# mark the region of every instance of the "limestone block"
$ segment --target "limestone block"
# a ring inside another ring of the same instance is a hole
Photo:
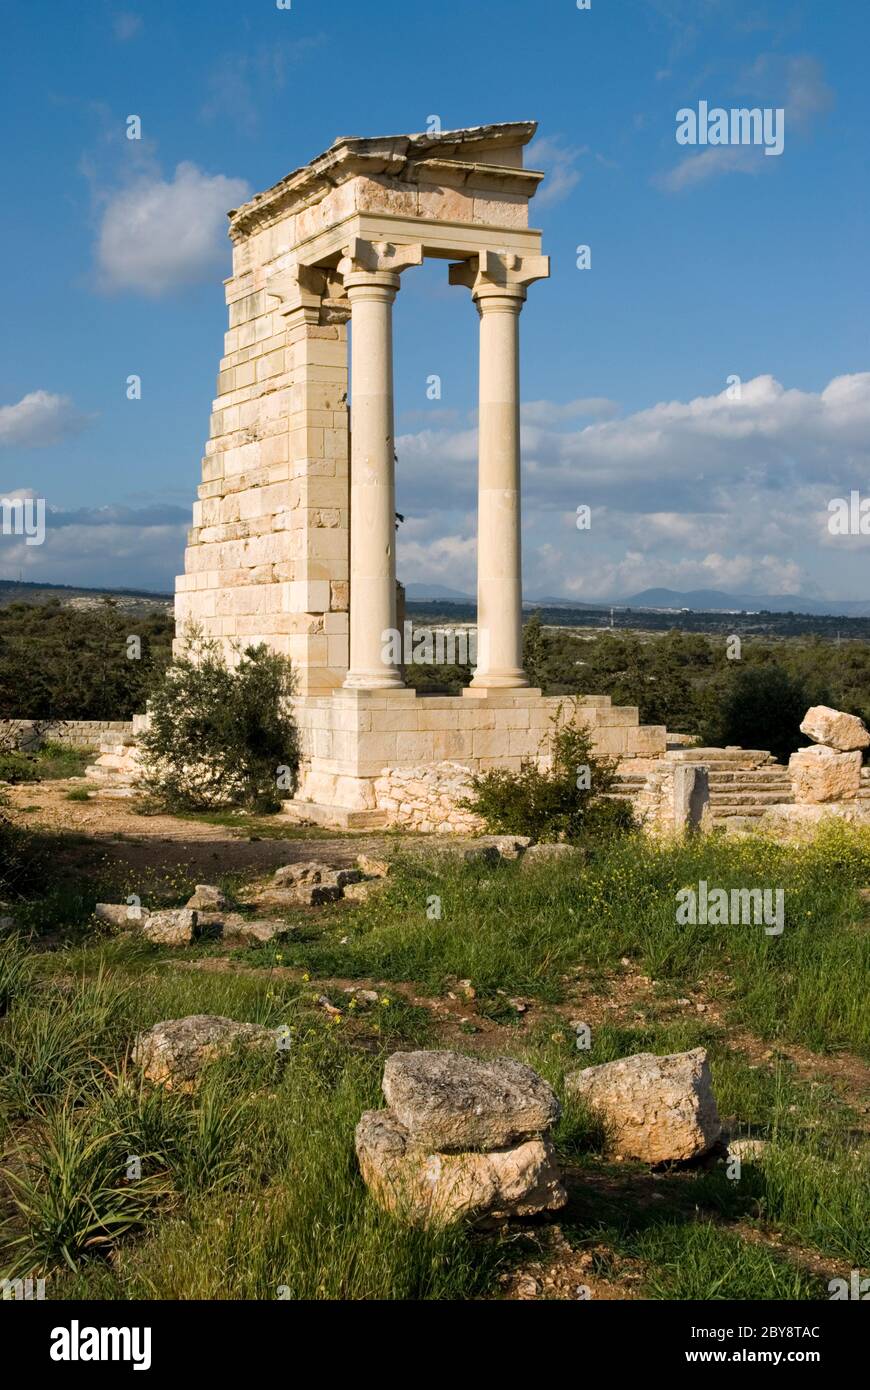
[[[434,184],[420,183],[418,191],[418,212],[420,217],[446,221],[474,221],[474,199],[471,194],[457,188]]]
[[[489,225],[522,229],[527,228],[529,219],[528,202],[524,195],[503,193],[498,196],[482,196],[475,192],[473,199],[473,222]]]
[[[277,1048],[278,1030],[210,1015],[197,1015],[184,1018],[163,1021],[138,1034],[133,1047],[133,1061],[142,1071],[147,1080],[167,1088],[188,1089],[198,1080],[200,1071],[207,1063],[239,1046],[246,1048]]]
[[[477,1060],[444,1050],[393,1053],[385,1063],[382,1087],[389,1108],[416,1143],[443,1151],[504,1148],[518,1141],[545,1132],[555,1123],[562,1111],[552,1089],[530,1067],[507,1058]]]
[[[848,752],[837,752],[823,745],[798,750],[790,756],[789,767],[795,799],[798,803],[821,803],[855,799],[859,791],[862,755],[859,750]]]
[[[870,734],[861,718],[824,706],[817,706],[809,709],[799,729],[816,743],[825,745],[842,752],[850,752],[870,747]]]
[[[356,1150],[363,1179],[377,1202],[411,1224],[422,1226],[449,1224],[463,1218],[497,1220],[561,1208],[567,1200],[550,1141],[537,1139],[498,1152],[453,1154],[428,1153],[414,1144],[389,1110],[365,1112],[356,1129]]]
[[[688,1052],[663,1056],[640,1054],[578,1071],[566,1077],[565,1086],[570,1093],[582,1099],[606,1124],[609,1148],[618,1155],[651,1163],[691,1160],[706,1152],[719,1140],[722,1131],[715,1100],[706,1049],[698,1048]]]

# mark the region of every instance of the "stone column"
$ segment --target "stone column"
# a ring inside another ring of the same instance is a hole
[[[403,685],[398,665],[384,656],[389,633],[396,631],[395,474],[392,342],[392,305],[400,285],[400,270],[422,262],[422,248],[374,244],[355,239],[338,266],[351,307],[351,493],[350,516],[350,661],[345,686],[366,689],[399,688]]]
[[[450,282],[469,286],[480,315],[478,519],[477,591],[478,663],[471,687],[478,690],[520,688],[530,684],[522,666],[522,609],[519,348],[519,316],[525,301],[528,284],[549,274],[549,258],[483,252],[478,261],[450,267]]]

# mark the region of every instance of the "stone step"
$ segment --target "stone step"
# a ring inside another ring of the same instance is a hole
[[[784,769],[769,769],[730,771],[715,769],[710,772],[711,781],[715,781],[723,784],[738,781],[767,782],[787,782],[791,780],[789,772]]]
[[[710,800],[710,805],[712,813],[717,816],[728,814],[744,814],[747,807],[756,807],[759,813],[763,810],[771,806],[786,804],[794,804],[792,797],[784,798],[775,796],[765,797],[747,797]]]

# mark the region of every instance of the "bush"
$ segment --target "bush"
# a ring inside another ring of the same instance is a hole
[[[738,672],[723,697],[717,719],[702,731],[702,738],[716,745],[731,745],[769,750],[780,761],[787,761],[790,754],[806,742],[798,728],[808,708],[818,702],[815,693],[803,679],[775,666],[750,666]]]
[[[577,724],[560,724],[561,709],[555,716],[551,768],[542,768],[535,759],[524,759],[519,772],[498,768],[473,777],[473,791],[465,806],[482,817],[491,832],[526,835],[539,842],[563,841],[574,842],[592,835],[628,830],[634,822],[628,802],[601,800],[614,786],[615,762],[595,756],[588,730]]]
[[[294,684],[289,661],[264,647],[245,648],[235,669],[229,667],[218,643],[194,633],[189,636],[186,651],[171,664],[149,702],[150,726],[140,740],[144,786],[160,803],[172,809],[188,810],[240,806],[262,811],[277,809],[281,799],[294,791],[299,763],[298,734],[287,703]]]

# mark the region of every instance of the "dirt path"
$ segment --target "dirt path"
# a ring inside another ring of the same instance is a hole
[[[165,814],[142,814],[135,801],[98,796],[83,802],[67,800],[69,791],[83,787],[81,778],[73,781],[26,784],[8,788],[8,810],[13,820],[29,829],[73,837],[59,851],[60,862],[70,865],[96,859],[130,868],[134,872],[187,870],[204,875],[251,871],[267,872],[285,864],[316,858],[337,867],[352,865],[360,853],[380,855],[432,840],[428,837],[345,832],[333,834],[313,828],[309,831],[279,817],[241,819],[240,825],[222,825]]]

